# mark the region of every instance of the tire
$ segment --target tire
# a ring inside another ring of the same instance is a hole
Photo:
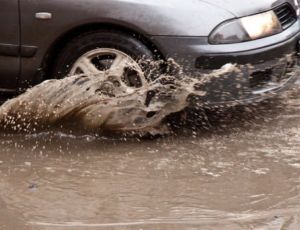
[[[80,35],[71,40],[65,47],[58,56],[53,68],[52,74],[52,78],[59,79],[63,78],[68,76],[74,65],[82,56],[90,52],[96,51],[98,49],[110,49],[122,52],[130,57],[137,63],[141,59],[153,60],[154,56],[147,46],[135,38],[124,33],[104,30],[99,30],[95,31],[91,31]],[[144,68],[140,65],[141,69]]]

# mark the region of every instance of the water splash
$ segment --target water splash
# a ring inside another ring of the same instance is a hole
[[[122,80],[122,76],[114,73],[106,72],[94,76],[80,75],[73,76],[58,80],[48,80],[30,89],[23,94],[13,99],[8,101],[0,107],[0,124],[3,129],[8,130],[31,132],[39,128],[58,126],[62,124],[67,123],[85,130],[98,131],[108,131],[145,134],[148,133],[153,134],[164,133],[168,132],[168,127],[164,121],[168,115],[179,112],[191,105],[191,97],[197,97],[197,106],[201,106],[207,93],[202,90],[206,84],[217,78],[223,78],[226,74],[235,72],[237,76],[242,75],[240,69],[234,65],[226,65],[221,69],[197,78],[193,78],[183,75],[177,65],[168,63],[173,66],[169,74],[163,74],[156,75],[154,80],[145,85],[140,88],[129,88]]]

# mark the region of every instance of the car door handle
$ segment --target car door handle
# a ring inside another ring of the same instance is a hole
[[[52,14],[48,12],[39,12],[35,14],[35,18],[43,20],[48,20],[52,19]]]

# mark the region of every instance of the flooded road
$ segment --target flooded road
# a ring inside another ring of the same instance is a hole
[[[89,136],[75,136],[59,132],[24,135],[18,135],[3,133],[0,138],[0,230],[23,229],[54,230],[75,229],[179,229],[252,229],[256,230],[275,229],[299,229],[300,225],[300,97],[296,93],[281,102],[282,106],[275,107],[277,101],[251,112],[251,116],[237,112],[229,113],[226,121],[213,121],[207,130],[187,128],[174,135],[153,140],[124,139]]]

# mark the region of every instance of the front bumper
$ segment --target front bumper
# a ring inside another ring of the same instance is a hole
[[[242,81],[239,74],[233,73],[203,86],[202,90],[206,91],[206,98],[199,99],[199,103],[205,103],[211,105],[230,103],[239,103],[250,102],[259,100],[276,95],[290,88],[297,80],[299,74],[297,70],[298,66],[298,61],[300,33],[300,19],[293,26],[281,33],[270,37],[253,41],[236,44],[216,45],[208,44],[207,38],[203,37],[193,38],[158,37],[154,38],[161,47],[163,52],[167,58],[172,58],[181,65],[183,66],[185,72],[197,77],[217,69],[228,63],[237,64],[241,69],[244,74]]]

